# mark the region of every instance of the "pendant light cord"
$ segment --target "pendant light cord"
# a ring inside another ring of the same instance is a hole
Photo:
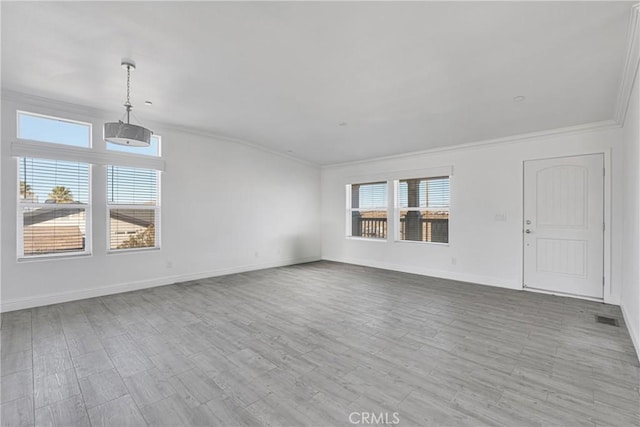
[[[126,109],[127,119],[127,124],[131,123],[130,122],[130,112],[132,108],[132,106],[130,102],[130,65],[127,65],[127,99],[125,104],[124,105]]]

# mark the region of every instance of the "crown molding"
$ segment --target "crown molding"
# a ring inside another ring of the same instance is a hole
[[[640,63],[640,32],[639,28],[640,14],[640,4],[635,4],[631,6],[631,10],[627,33],[627,48],[620,86],[617,99],[614,120],[621,126],[623,126],[626,118],[627,112]]]
[[[58,111],[71,114],[99,119],[105,117],[110,117],[116,114],[114,111],[87,106],[25,93],[3,88],[0,95],[3,100],[18,103],[24,103],[34,106]],[[319,169],[321,166],[316,163],[265,147],[257,143],[234,137],[223,135],[204,129],[183,126],[170,122],[159,122],[152,120],[148,121],[152,128],[157,128],[162,130],[171,131],[209,138],[224,142],[241,145],[279,157],[294,161],[314,168]]]
[[[583,133],[613,129],[618,129],[622,126],[613,120],[605,120],[607,121],[594,122],[573,126],[553,129],[510,136],[454,145],[410,152],[376,158],[324,165],[322,167],[323,170],[338,168],[380,161],[403,159],[411,158],[422,155],[427,155],[459,151],[464,150],[524,142],[537,139],[581,134]]]

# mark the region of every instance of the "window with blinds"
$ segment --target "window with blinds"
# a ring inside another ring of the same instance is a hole
[[[426,178],[404,179],[397,182],[397,207],[396,212],[397,240],[424,242],[449,243],[449,215],[450,177],[435,177],[433,178]]]
[[[347,201],[347,223],[351,225],[347,229],[347,236],[356,237],[386,239],[387,235],[387,182],[375,182],[373,183],[367,183],[347,185],[348,200]]]
[[[63,254],[86,254],[90,252],[90,245],[88,241],[90,237],[90,164],[84,163],[23,157],[18,159],[19,165],[19,179],[18,190],[19,194],[18,213],[19,218],[18,235],[18,256],[22,258]]]
[[[107,169],[107,205],[109,217],[109,251],[159,247],[159,229],[158,225],[159,213],[159,172],[155,170],[124,167],[109,165]]]

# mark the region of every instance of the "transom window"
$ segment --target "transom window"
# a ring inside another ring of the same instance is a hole
[[[18,127],[17,137],[22,139],[45,142],[56,144],[67,145],[79,147],[91,147],[91,136],[92,128],[91,124],[74,121],[53,117],[18,111],[17,115]]]
[[[107,150],[129,153],[160,157],[160,136],[152,134],[150,144],[148,147],[139,147],[123,145],[115,144],[106,141],[106,146]]]

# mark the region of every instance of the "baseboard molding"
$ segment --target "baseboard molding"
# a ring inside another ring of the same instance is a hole
[[[34,297],[3,300],[0,303],[0,312],[6,312],[79,300],[161,286],[219,276],[297,264],[321,260],[320,256],[282,260],[258,264],[252,264],[232,267],[181,275],[168,276],[145,280],[116,284],[97,288],[78,290],[40,295]]]
[[[640,331],[638,331],[630,320],[626,312],[625,308],[622,303],[620,306],[627,329],[632,341],[636,351],[636,356],[640,362],[640,336],[638,335]]]
[[[345,263],[383,269],[446,279],[496,287],[518,290],[522,290],[522,286],[514,283],[510,283],[506,279],[493,277],[439,270],[428,269],[420,267],[360,259],[350,258],[336,259],[338,258],[323,257],[323,260]]]

